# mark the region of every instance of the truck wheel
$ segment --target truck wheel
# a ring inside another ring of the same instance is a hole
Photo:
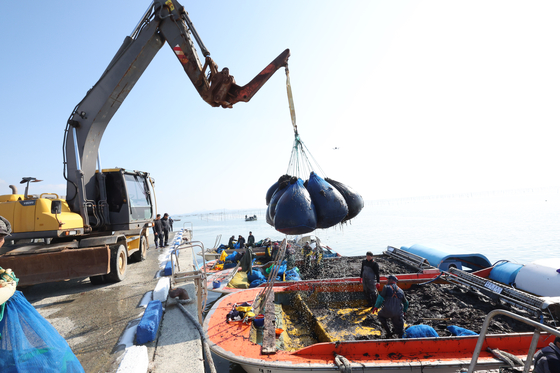
[[[90,276],[90,283],[93,285],[100,285],[105,283],[105,275],[98,275],[96,276]]]
[[[141,236],[140,240],[139,249],[138,251],[137,251],[133,254],[131,256],[134,262],[140,262],[145,260],[147,254],[148,242],[145,236]]]
[[[111,261],[110,266],[111,270],[109,274],[106,275],[107,279],[112,282],[119,282],[125,279],[127,268],[128,256],[127,251],[125,246],[121,244],[122,245],[115,246],[111,248]]]

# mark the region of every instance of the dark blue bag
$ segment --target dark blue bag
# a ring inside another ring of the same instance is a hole
[[[347,221],[357,216],[364,206],[364,202],[362,196],[349,187],[344,184],[328,178],[325,178],[326,181],[338,190],[343,197],[348,207],[348,213],[346,217],[341,221],[343,222]]]
[[[287,235],[295,235],[309,233],[313,231],[317,228],[317,218],[314,205],[308,192],[304,186],[300,178],[296,182],[288,186],[276,205],[276,211],[274,219],[274,225],[276,230]]]
[[[348,215],[348,207],[343,197],[338,190],[331,185],[322,178],[313,172],[311,173],[306,187],[315,207],[317,218],[317,228],[329,228],[341,222]]]

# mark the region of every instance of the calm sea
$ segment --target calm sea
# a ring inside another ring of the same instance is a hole
[[[314,232],[324,243],[343,255],[364,255],[368,251],[379,254],[389,246],[399,247],[420,244],[454,253],[479,253],[485,255],[492,263],[504,259],[520,263],[527,263],[543,258],[560,257],[560,188],[546,188],[458,195],[372,201],[367,202],[361,213],[348,224]],[[267,224],[264,216],[266,209],[258,210],[229,211],[191,215],[175,216],[182,221],[175,223],[175,231],[182,226],[194,228],[194,240],[203,241],[205,248],[214,247],[217,235],[222,234],[221,243],[227,243],[229,237],[241,235],[246,237],[251,230],[257,241],[267,237],[280,240],[286,237]],[[214,356],[218,372],[244,372],[240,367]],[[245,215],[257,215],[258,221],[245,222]],[[209,302],[217,300],[215,295]]]

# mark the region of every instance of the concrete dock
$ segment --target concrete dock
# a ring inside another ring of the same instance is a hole
[[[156,373],[170,372],[204,372],[204,364],[200,334],[192,322],[183,314],[175,299],[167,299],[168,285],[166,289],[159,289],[170,278],[163,276],[162,260],[169,255],[170,247],[156,250],[151,236],[146,260],[136,263],[129,263],[125,280],[121,282],[98,285],[92,285],[88,278],[36,285],[21,289],[28,300],[58,331],[65,338],[87,373],[110,372],[148,372]],[[162,302],[164,310],[156,340],[140,346],[135,345],[135,333],[148,302],[154,297],[161,297],[163,293],[165,298]],[[181,250],[180,261],[182,271],[192,270],[193,257],[192,250]],[[194,281],[189,281],[178,286],[187,291],[190,299],[196,300],[196,291]],[[181,305],[198,321],[198,309],[195,301],[189,304]],[[174,240],[170,237],[170,245]]]

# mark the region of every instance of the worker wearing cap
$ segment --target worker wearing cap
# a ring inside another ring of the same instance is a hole
[[[375,305],[377,298],[380,280],[379,267],[378,263],[375,261],[372,252],[368,251],[366,254],[366,259],[363,260],[361,264],[360,282],[363,284],[363,290],[367,301],[368,307],[372,307]]]
[[[404,312],[408,310],[409,303],[402,289],[397,286],[398,278],[393,275],[387,277],[388,282],[379,295],[375,304],[373,311],[374,315],[379,309],[379,307],[384,306],[378,313],[378,318],[386,332],[386,337],[391,339],[392,333],[387,322],[390,318],[394,328],[394,332],[398,338],[402,338],[404,327]]]
[[[538,351],[534,356],[534,373],[549,373],[560,372],[560,337],[556,337],[554,341],[547,346]]]
[[[5,237],[10,235],[12,231],[10,222],[6,219],[4,217],[0,216],[0,247],[2,247],[4,243],[5,239]]]

